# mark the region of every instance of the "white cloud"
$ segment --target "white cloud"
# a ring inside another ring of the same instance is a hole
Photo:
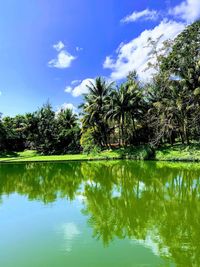
[[[1,97],[2,93],[0,90],[0,95]]]
[[[88,85],[90,85],[90,82],[94,82],[94,79],[88,78],[86,79],[85,79],[78,85],[72,90],[72,95],[75,97],[77,97],[88,92],[87,84]]]
[[[105,69],[106,68],[111,69],[112,73],[111,74],[111,79],[115,79],[119,80],[120,79],[125,78],[130,71],[136,70],[141,80],[145,81],[149,79],[151,75],[153,70],[144,71],[147,67],[149,59],[150,48],[147,46],[149,38],[156,39],[162,35],[159,46],[161,46],[162,42],[168,39],[174,39],[184,28],[186,24],[178,22],[173,21],[169,21],[163,20],[159,25],[152,29],[143,31],[138,37],[125,44],[123,42],[120,46],[117,51],[116,49],[117,56],[115,60],[112,56],[107,56],[103,65]]]
[[[122,19],[121,22],[125,23],[134,22],[140,19],[147,20],[157,20],[159,16],[158,11],[154,10],[145,9],[145,10],[137,12],[136,11]]]
[[[62,50],[65,46],[63,42],[61,41],[60,41],[54,45],[53,46],[54,49],[58,51]]]
[[[77,97],[88,92],[88,87],[86,86],[90,85],[91,81],[93,84],[94,80],[95,79],[89,78],[82,80],[73,80],[71,83],[72,86],[66,86],[65,90],[63,90],[67,93],[71,93],[73,95],[71,96]]]
[[[81,80],[73,80],[71,83],[72,85],[77,84],[81,82]]]
[[[64,92],[68,93],[72,93],[73,87],[71,86],[75,86],[77,84],[81,83],[81,80],[73,80],[72,82],[71,80],[71,85],[70,86],[66,86],[64,90]]]
[[[58,68],[62,69],[70,67],[71,64],[74,59],[75,61],[75,57],[69,53],[65,50],[63,50],[58,53],[57,58],[53,59],[48,62],[48,66],[51,67]]]
[[[169,14],[173,15],[180,18],[184,20],[188,23],[191,23],[200,18],[200,0],[188,0],[184,1],[180,4],[169,10]]]
[[[72,87],[70,86],[66,86],[64,90],[64,92],[69,93],[73,92],[72,91]]]
[[[73,113],[77,114],[78,112],[77,106],[76,108],[72,103],[64,103],[59,107],[57,109],[56,114],[60,113],[61,110],[71,109]]]

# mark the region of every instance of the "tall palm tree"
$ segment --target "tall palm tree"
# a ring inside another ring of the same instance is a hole
[[[118,90],[113,90],[111,94],[110,103],[110,110],[107,112],[106,117],[106,118],[111,120],[115,122],[117,122],[119,130],[119,142],[122,144],[120,145],[124,145],[125,137],[126,133],[125,132],[125,125],[127,121],[128,117],[128,114],[130,110],[130,93],[129,95],[127,84],[122,84],[121,86],[116,89]]]
[[[131,124],[132,127],[127,127],[132,130],[130,131],[133,133],[131,137],[131,139],[135,139],[134,142],[134,143],[138,143],[138,140],[137,129],[139,125],[141,128],[141,124],[143,124],[144,120],[144,115],[146,111],[146,106],[147,106],[144,98],[143,91],[137,79],[137,75],[136,74],[132,77],[128,77],[128,82],[127,80],[126,85],[128,88],[128,92],[130,99],[129,105],[128,105]]]
[[[82,121],[83,125],[83,129],[85,128],[92,127],[94,128],[96,133],[98,136],[98,141],[99,145],[106,145],[107,147],[108,141],[108,125],[105,119],[105,115],[107,111],[106,109],[107,105],[106,105],[110,98],[110,94],[112,90],[113,86],[113,85],[112,81],[111,83],[107,82],[104,78],[100,77],[99,77],[95,79],[94,83],[90,82],[91,83],[87,86],[88,88],[88,93],[84,95],[84,103],[79,107],[82,107],[83,111],[83,117]]]
[[[110,108],[106,116],[110,120],[117,123],[119,131],[119,144],[123,145],[133,138],[137,139],[136,129],[136,125],[139,120],[141,120],[142,114],[142,92],[136,79],[136,74],[131,72],[128,77],[128,81],[124,83],[116,90],[112,91],[111,95]]]

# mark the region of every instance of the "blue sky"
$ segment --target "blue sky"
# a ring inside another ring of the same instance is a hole
[[[162,41],[169,38],[173,39],[187,25],[200,18],[200,0],[171,0],[166,1],[150,0],[131,1],[127,0],[41,0],[5,0],[0,2],[0,110],[3,114],[12,116],[21,113],[31,112],[35,110],[48,100],[56,110],[61,106],[76,108],[81,101],[81,94],[85,92],[88,79],[93,79],[99,75],[118,81],[126,77],[128,71],[136,69],[141,80],[147,80],[151,73],[144,73],[143,69],[148,60],[145,45],[148,37],[155,38],[163,34]]]

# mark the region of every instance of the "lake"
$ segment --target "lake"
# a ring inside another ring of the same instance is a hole
[[[200,266],[200,164],[126,161],[85,162],[8,164],[0,164],[0,266],[5,267],[107,267],[162,266]]]

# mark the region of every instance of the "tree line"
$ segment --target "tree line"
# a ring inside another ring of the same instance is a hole
[[[151,81],[143,83],[139,80],[135,71],[129,73],[126,80],[119,85],[115,83],[106,81],[103,77],[99,77],[92,83],[88,87],[88,93],[83,96],[83,102],[80,106],[81,112],[78,118],[70,109],[62,110],[58,113],[54,112],[50,104],[46,104],[42,108],[35,112],[17,116],[13,118],[9,117],[2,117],[0,123],[0,150],[22,150],[26,148],[32,148],[44,154],[66,153],[72,151],[79,151],[82,147],[85,152],[116,146],[130,146],[135,145],[148,144],[155,147],[167,143],[172,145],[176,142],[180,142],[188,144],[192,141],[199,141],[200,135],[200,20],[185,28],[183,32],[179,34],[174,41],[164,41],[162,48],[158,45],[162,36],[156,40],[149,39],[148,44],[150,48],[148,69],[153,67],[157,72],[152,77]]]
[[[200,20],[189,26],[173,41],[165,41],[160,49],[159,44],[160,39],[156,40],[149,39],[150,52],[149,54],[150,62],[148,68],[152,67],[157,70],[152,79],[151,82],[143,84],[138,80],[136,72],[132,72],[128,75],[127,80],[117,87],[112,83],[107,82],[102,78],[97,78],[94,84],[88,85],[89,93],[84,96],[84,102],[82,105],[83,114],[82,125],[82,135],[81,140],[83,144],[89,141],[94,144],[100,147],[105,146],[107,147],[118,142],[122,146],[130,145],[149,144],[157,146],[167,142],[172,145],[178,141],[189,144],[191,140],[195,140],[199,141],[200,133]]]
[[[37,111],[32,113],[28,113],[24,115],[18,115],[13,118],[11,117],[2,117],[0,124],[0,151],[22,151],[25,149],[33,149],[37,150],[40,154],[60,154],[70,152],[79,151],[80,129],[78,120],[77,115],[73,113],[71,109],[62,109],[58,112],[55,112],[52,107],[48,102],[41,108]]]

